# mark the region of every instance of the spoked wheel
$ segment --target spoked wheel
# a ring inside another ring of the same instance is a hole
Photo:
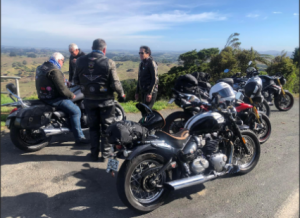
[[[258,162],[260,155],[260,144],[258,139],[256,135],[251,131],[247,130],[245,131],[241,131],[242,136],[246,141],[246,145],[247,147],[250,152],[250,154],[246,154],[246,150],[242,147],[241,143],[242,143],[239,138],[236,139],[234,143],[234,150],[233,159],[232,163],[239,166],[240,169],[239,174],[245,174],[251,171],[255,167]]]
[[[182,129],[183,129],[185,124],[191,116],[188,114],[184,112],[179,111],[171,114],[166,118],[166,124],[162,131],[164,131],[171,134],[175,134],[181,130]]]
[[[154,210],[163,204],[164,199],[169,192],[163,188],[163,185],[166,181],[166,173],[164,172],[155,179],[156,174],[163,165],[163,158],[156,154],[150,153],[146,153],[148,154],[143,154],[137,157],[132,161],[128,161],[124,162],[119,172],[117,180],[117,188],[119,196],[125,205],[136,210],[143,212],[148,212]]]
[[[257,130],[258,137],[260,144],[262,144],[267,141],[270,137],[271,133],[271,124],[269,119],[266,115],[262,114],[259,116],[261,116],[262,124],[261,122],[262,128],[262,129],[258,131]]]
[[[286,91],[285,92],[285,96],[284,96],[281,94],[275,98],[275,105],[278,110],[282,111],[286,111],[290,110],[293,106],[294,102],[294,98],[292,94]]]
[[[125,113],[124,110],[121,105],[117,102],[115,102],[115,119],[116,123],[118,121],[122,121],[126,119],[125,117]]]
[[[40,150],[48,145],[51,139],[51,137],[46,137],[43,132],[43,131],[39,129],[38,130],[24,129],[17,128],[13,124],[10,130],[10,136],[11,140],[16,147],[24,151],[28,152],[32,152]]]
[[[258,105],[258,110],[259,110],[265,113],[266,115],[266,116],[270,117],[271,114],[270,107],[267,101],[264,99],[263,102]]]

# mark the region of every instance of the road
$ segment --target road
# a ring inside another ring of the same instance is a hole
[[[46,217],[57,218],[132,217],[149,217],[153,218],[184,217],[222,218],[249,217],[261,218],[276,217],[290,218],[299,217],[299,101],[297,97],[294,107],[289,112],[279,112],[276,108],[272,107],[271,121],[272,125],[272,135],[268,142],[261,146],[261,154],[259,163],[253,171],[244,176],[226,177],[171,193],[166,203],[155,211],[142,215],[125,207],[119,199],[116,190],[116,179],[105,172],[106,164],[90,162],[87,156],[89,152],[89,146],[74,146],[72,134],[56,136],[52,140],[51,145],[38,152],[25,154],[14,147],[9,138],[9,133],[1,132],[1,217],[14,217],[27,218]],[[139,114],[127,114],[128,120],[137,120],[141,118]],[[162,114],[167,115],[171,111],[165,110]]]

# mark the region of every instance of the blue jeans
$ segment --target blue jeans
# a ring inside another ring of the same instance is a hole
[[[68,115],[70,119],[71,126],[71,130],[74,136],[75,140],[78,140],[85,137],[82,131],[81,126],[80,120],[81,116],[81,111],[77,105],[76,105],[70,100],[69,99],[57,98],[58,99],[44,100],[43,101],[52,106],[57,108]]]

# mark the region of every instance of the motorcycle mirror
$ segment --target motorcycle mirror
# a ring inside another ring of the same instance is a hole
[[[230,70],[229,69],[225,69],[224,72],[224,73],[228,73]]]
[[[249,61],[248,65],[251,65],[252,63],[252,61]]]
[[[10,90],[13,94],[17,95],[17,90],[16,86],[12,83],[8,83],[6,86],[7,89]]]

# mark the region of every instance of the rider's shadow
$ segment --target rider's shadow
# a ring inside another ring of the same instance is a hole
[[[79,189],[60,193],[49,198],[45,193],[33,192],[11,197],[2,197],[1,213],[1,217],[52,217],[77,218],[87,217],[91,218],[96,217],[133,217],[141,215],[141,214],[125,207],[119,198],[116,189],[116,178],[113,178],[102,169],[92,167],[88,164],[84,164],[85,169],[83,169],[79,172],[71,173],[58,177],[54,177],[51,182],[66,185],[68,178],[74,177],[80,180],[75,184]]]

